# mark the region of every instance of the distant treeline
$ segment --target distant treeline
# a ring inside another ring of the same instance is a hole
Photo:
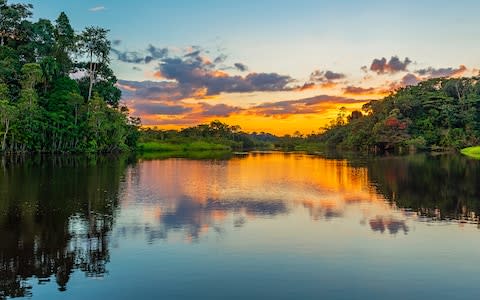
[[[305,136],[298,132],[292,135],[277,136],[266,132],[258,132],[249,133],[242,131],[240,126],[236,125],[228,125],[217,120],[209,123],[177,130],[163,130],[156,128],[144,128],[140,130],[139,146],[140,150],[151,151],[177,151],[182,149],[186,151],[193,150],[251,150],[255,149],[264,150],[272,150],[277,149],[290,151],[315,149],[321,146],[318,142],[318,135],[314,134]]]
[[[32,4],[8,4],[6,0],[0,0],[0,143],[2,152],[109,152],[120,151],[135,147],[140,119],[129,117],[127,107],[118,105],[122,93],[115,86],[117,80],[109,66],[110,41],[107,36],[108,30],[96,27],[87,27],[79,34],[75,33],[66,14],[62,12],[55,21],[40,19],[34,23],[28,20],[32,15]]]
[[[470,78],[444,78],[427,80],[416,85],[400,89],[382,100],[373,100],[362,106],[362,111],[354,111],[347,116],[345,110],[341,110],[336,121],[329,126],[324,133],[318,136],[318,142],[331,147],[370,150],[374,149],[383,150],[400,150],[404,149],[437,150],[459,149],[480,144],[480,82],[478,77]]]

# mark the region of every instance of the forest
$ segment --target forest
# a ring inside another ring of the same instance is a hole
[[[5,0],[0,0],[0,148],[2,152],[89,152],[94,153],[123,151],[136,148],[140,119],[129,116],[127,107],[120,104],[121,92],[115,85],[117,80],[110,66],[109,54],[111,47],[107,30],[99,27],[88,27],[78,33],[72,28],[68,16],[62,12],[56,20],[40,19],[35,22],[30,21],[32,14],[33,6],[29,4],[10,4]]]
[[[151,128],[141,128],[138,146],[139,152],[152,152],[159,151],[168,152],[191,151],[239,151],[258,150],[313,151],[321,149],[324,145],[318,143],[318,135],[314,134],[308,135],[304,135],[297,131],[292,135],[277,136],[266,132],[248,132],[242,131],[241,127],[237,125],[231,125],[215,120],[207,124],[202,124],[177,130],[163,130],[155,127]]]
[[[249,150],[253,149],[315,152],[326,149],[336,149],[366,151],[394,151],[398,152],[419,151],[453,151],[480,144],[480,80],[476,77],[468,78],[438,78],[421,82],[417,85],[399,89],[383,99],[370,101],[362,106],[362,110],[356,110],[348,114],[346,108],[341,108],[335,120],[318,132],[305,135],[297,131],[291,135],[277,136],[263,132],[244,133],[239,126],[232,126],[218,121],[178,130],[163,130],[152,128],[141,130],[140,149],[165,151],[183,149],[190,150],[196,148],[200,150],[222,149]]]
[[[267,133],[245,133],[238,125],[231,126],[218,121],[178,130],[144,129],[140,130],[141,122],[139,118],[130,116],[128,108],[120,103],[121,92],[116,86],[117,80],[110,66],[111,43],[108,37],[108,30],[93,26],[75,32],[66,13],[61,13],[56,20],[39,19],[35,22],[31,21],[33,7],[29,4],[9,3],[5,0],[0,0],[0,150],[5,153],[30,152],[54,152],[95,153],[118,152],[137,149],[148,151],[274,149],[314,151],[323,148],[336,148],[358,150],[427,150],[440,151],[464,148],[480,144],[480,82],[477,77],[465,78],[444,78],[432,79],[397,90],[382,100],[371,100],[360,109],[347,114],[346,109],[340,109],[337,119],[321,131],[307,135],[297,133],[280,137]]]
[[[480,141],[480,80],[476,77],[469,78],[441,78],[424,81],[415,86],[409,86],[396,91],[382,100],[374,100],[367,103],[363,106],[361,111],[357,110],[347,115],[345,110],[341,109],[336,120],[318,137],[318,142],[330,147],[337,147],[358,150],[430,150],[435,151],[456,150],[471,146],[478,145]]]

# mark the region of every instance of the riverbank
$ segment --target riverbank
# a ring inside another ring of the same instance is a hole
[[[138,143],[137,149],[141,152],[170,152],[193,151],[230,151],[232,150],[230,146],[221,144],[208,142],[204,141],[197,141],[182,143],[171,143],[167,142],[151,141],[153,142]]]

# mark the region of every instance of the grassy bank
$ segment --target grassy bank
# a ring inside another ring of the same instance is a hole
[[[231,158],[234,154],[230,151],[224,151],[215,150],[211,151],[171,151],[153,152],[149,152],[139,153],[138,158],[145,160],[153,160],[175,158],[184,158],[198,160],[222,160]]]
[[[208,142],[202,141],[195,141],[187,143],[171,143],[167,142],[151,141],[153,142],[138,143],[138,150],[144,152],[182,152],[205,151],[230,151],[231,149],[229,146],[225,145]]]
[[[461,150],[461,153],[465,155],[476,159],[480,159],[480,146],[474,146],[476,147],[471,147],[465,148]]]

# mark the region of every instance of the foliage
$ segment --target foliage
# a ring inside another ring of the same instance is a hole
[[[369,102],[363,106],[362,111],[354,111],[346,119],[342,118],[328,127],[324,133],[319,136],[319,142],[330,146],[353,149],[401,150],[406,149],[412,150],[423,149],[439,150],[458,149],[478,144],[480,140],[480,82],[476,76],[471,78],[445,78],[433,79],[422,82],[415,86],[410,86],[397,91],[380,101],[374,100]]]
[[[87,27],[80,35],[76,35],[66,14],[62,12],[53,24],[50,20],[40,19],[34,23],[29,20],[33,7],[28,4],[10,4],[5,0],[0,0],[0,131],[1,151],[6,152],[115,152],[135,148],[138,137],[139,119],[130,117],[126,107],[118,105],[122,94],[116,86],[117,80],[109,66],[110,43],[107,36],[108,30],[96,27]]]
[[[185,128],[181,130],[162,130],[155,128],[145,128],[140,131],[139,146],[139,150],[147,152],[150,151],[159,151],[163,152],[174,151],[197,151],[232,150],[236,151],[251,150],[276,150],[315,152],[323,148],[318,142],[318,136],[313,134],[305,136],[297,132],[293,135],[286,135],[281,137],[271,134],[263,132],[259,133],[255,132],[251,133],[242,132],[239,125],[229,125],[216,120],[206,124]]]
[[[465,148],[461,150],[461,153],[465,155],[473,158],[480,159],[480,146],[474,146],[476,147],[471,147]]]

